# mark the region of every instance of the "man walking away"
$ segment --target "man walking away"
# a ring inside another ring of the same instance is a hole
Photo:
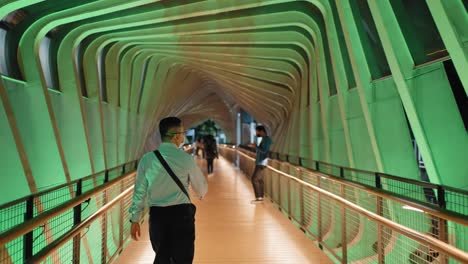
[[[195,225],[195,207],[191,202],[187,191],[190,181],[192,188],[201,200],[207,191],[207,183],[204,175],[190,155],[179,149],[183,145],[185,138],[185,132],[181,120],[175,117],[168,117],[161,120],[159,124],[159,130],[161,135],[162,143],[158,150],[147,153],[142,157],[138,166],[132,205],[129,210],[131,217],[131,236],[136,241],[140,235],[140,223],[146,203],[150,206],[149,225],[149,233],[152,246],[156,256],[153,262],[159,264],[180,263],[187,264],[192,263],[194,255]]]
[[[256,151],[256,164],[254,172],[252,176],[252,181],[253,187],[255,194],[255,200],[251,201],[254,203],[262,202],[264,197],[264,179],[263,172],[268,163],[269,152],[272,143],[273,143],[270,137],[268,137],[267,132],[264,126],[256,126],[256,133],[257,137],[262,137],[261,143],[257,146]]]
[[[214,137],[210,135],[206,137],[205,146],[205,156],[207,163],[207,173],[212,175],[213,171],[213,166],[214,160],[215,158],[219,158],[216,141]]]

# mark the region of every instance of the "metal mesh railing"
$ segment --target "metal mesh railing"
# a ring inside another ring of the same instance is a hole
[[[26,263],[33,257],[55,243],[57,239],[64,236],[86,219],[94,214],[124,191],[133,185],[135,173],[128,173],[135,170],[137,162],[135,161],[77,180],[66,185],[59,186],[0,206],[0,236],[2,243],[0,243],[0,263]],[[80,256],[88,258],[89,249],[97,250],[89,245],[97,241],[86,244],[87,240],[79,237],[66,242],[58,249],[53,251],[47,258],[45,263],[79,263],[75,260]],[[122,231],[118,222],[123,220],[123,215],[116,214],[117,210],[123,214],[127,209],[117,209],[108,217],[103,216],[102,219],[109,219],[107,229],[114,242],[105,247],[106,256],[111,255],[117,251],[116,245],[122,246],[122,238],[118,233]],[[86,231],[80,232],[84,234],[92,228],[93,224],[88,227]],[[93,239],[97,233],[92,231]],[[33,225],[32,229],[27,226],[29,224]],[[87,250],[82,250],[83,246]]]
[[[67,201],[76,197],[77,190],[79,183],[81,186],[81,193],[85,192],[104,184],[109,181],[127,173],[131,170],[136,170],[137,161],[133,161],[128,163],[100,172],[94,174],[87,177],[64,184],[55,187],[5,204],[0,205],[0,234],[5,232],[26,220],[44,212],[54,208],[62,204]],[[25,217],[29,205],[29,210],[33,210],[31,215]]]
[[[80,258],[91,259],[96,263],[109,263],[110,259],[117,255],[128,238],[130,230],[129,223],[124,219],[129,219],[128,210],[130,206],[135,172],[115,181],[101,191],[90,196],[88,201],[77,206],[62,210],[53,217],[42,223],[24,236],[19,236],[5,245],[6,251],[1,256],[0,263],[80,263]],[[31,256],[27,256],[26,236],[32,234],[32,249]]]
[[[423,203],[415,203],[379,190],[332,177],[292,164],[275,160],[270,160],[269,168],[265,172],[265,185],[266,193],[274,203],[278,205],[282,212],[318,242],[319,246],[325,249],[327,253],[337,261],[343,263],[461,263],[463,262],[447,252],[440,245],[463,251],[467,251],[467,219],[433,207],[428,207]],[[254,167],[253,153],[242,150],[234,151],[225,149],[221,154],[230,151],[229,161],[239,159],[239,167],[246,175],[252,175]],[[333,195],[344,198],[346,203],[336,200]],[[424,239],[412,236],[412,232],[422,235]],[[375,215],[377,219],[368,216],[368,213]],[[381,218],[389,222],[380,222]],[[401,229],[393,228],[400,225]]]
[[[75,236],[69,236],[66,240],[62,242],[60,246],[42,254],[40,257],[34,257],[29,263],[80,263],[84,262],[99,263],[109,263],[118,255],[124,244],[130,237],[130,224],[122,219],[129,219],[128,210],[131,204],[131,199],[132,193],[129,192],[122,197],[114,204],[108,208],[100,215],[87,223],[88,226],[79,230]]]
[[[290,156],[272,152],[269,157],[307,168],[314,171],[322,173],[349,181],[376,188],[390,192],[396,195],[402,196],[429,205],[438,207],[464,216],[468,216],[468,191],[441,185],[396,176],[378,172],[355,169],[300,157]],[[256,150],[246,146],[239,146],[249,153]]]

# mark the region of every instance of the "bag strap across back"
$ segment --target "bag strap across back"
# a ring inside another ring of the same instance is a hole
[[[190,197],[187,191],[184,186],[180,180],[175,174],[168,164],[162,156],[158,149],[154,151],[154,152],[156,156],[159,160],[160,162],[175,182],[188,198],[190,201]]]

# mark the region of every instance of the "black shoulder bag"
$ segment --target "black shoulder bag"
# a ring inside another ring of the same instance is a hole
[[[174,181],[177,184],[184,194],[188,197],[189,201],[191,201],[190,197],[182,182],[180,180],[175,174],[168,164],[162,156],[158,149],[154,151],[154,152],[156,156],[160,162]],[[191,204],[188,204],[189,209],[192,216],[195,216],[196,208],[194,204],[193,203],[189,203]]]

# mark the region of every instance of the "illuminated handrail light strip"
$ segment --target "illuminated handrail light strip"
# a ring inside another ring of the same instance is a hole
[[[405,205],[401,208],[408,210],[410,210],[418,212],[424,212],[423,210],[407,205]]]

